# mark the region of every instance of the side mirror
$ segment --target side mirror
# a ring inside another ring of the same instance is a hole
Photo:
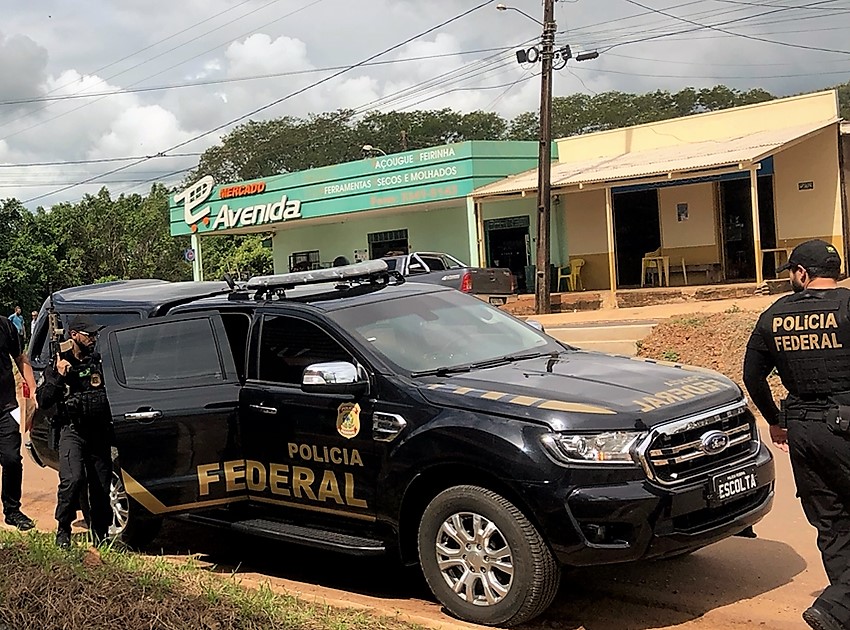
[[[530,319],[526,320],[526,322],[528,325],[540,331],[541,332],[546,332],[542,323],[536,320]]]
[[[350,395],[354,396],[369,393],[369,381],[362,369],[348,362],[328,362],[309,365],[303,372],[301,388],[303,392],[338,395]]]

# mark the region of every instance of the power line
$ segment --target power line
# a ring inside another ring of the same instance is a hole
[[[344,65],[337,65],[318,68],[314,68],[251,76],[190,82],[160,86],[122,89],[108,92],[74,94],[51,97],[34,97],[12,100],[0,101],[0,106],[24,104],[51,101],[71,100],[98,97],[103,97],[133,93],[160,91],[175,89],[225,84],[248,81],[328,72],[343,69],[349,67]],[[426,55],[391,60],[375,61],[364,64],[362,66],[378,66],[409,62],[435,59],[488,52],[509,50],[509,47],[482,49]]]
[[[625,0],[626,2],[655,12],[696,26],[700,29],[708,29],[747,39],[789,47],[801,49],[850,55],[850,51],[811,46],[769,39],[742,33],[738,33],[720,28],[714,25],[707,25],[674,15],[659,9],[654,9],[634,0]],[[835,0],[824,0],[815,4],[822,4]]]
[[[190,152],[188,153],[179,153],[167,155],[158,155],[136,156],[78,160],[43,162],[24,163],[18,164],[0,164],[0,168],[44,167],[51,166],[78,165],[117,162],[137,160],[145,158],[153,159],[162,158],[196,157],[203,154],[200,152]]]
[[[442,22],[418,34],[332,74],[298,90],[292,92],[284,96],[245,114],[161,151],[160,154],[164,154],[187,145],[266,110],[357,68],[373,60],[460,19],[492,3],[496,0],[485,0],[472,8]],[[28,203],[69,190],[107,176],[133,167],[146,161],[151,158],[145,158],[128,165],[122,166],[107,172],[38,196],[26,200],[22,203]]]
[[[587,45],[588,48],[600,48],[609,43],[619,46],[631,43],[637,43],[670,36],[690,33],[708,28],[701,25],[694,28],[669,32],[669,27],[663,24],[652,28],[647,25],[642,26],[643,36],[638,39],[629,39],[617,43],[621,33],[630,35],[634,29],[627,28],[605,29],[595,32],[584,33],[585,36],[596,37],[590,41],[595,45]],[[821,18],[826,16],[812,16],[804,17],[796,16],[772,21],[754,22],[754,20],[776,14],[800,9],[813,8],[817,5],[834,2],[838,0],[825,0],[807,5],[790,7],[782,5],[769,11],[739,16],[712,24],[712,27],[724,26],[746,22],[752,26],[779,23],[786,21],[801,21],[805,19]],[[713,10],[692,13],[685,16],[694,20],[698,18],[714,18],[746,11],[746,8],[736,8],[722,11]],[[641,15],[657,13],[655,9],[651,9]],[[678,8],[684,5],[677,5],[667,10]],[[613,45],[605,49],[610,51]],[[841,8],[842,15],[846,10]],[[672,21],[678,22],[678,17]],[[827,10],[840,10],[831,8]]]
[[[80,110],[102,100],[102,97],[77,107],[20,130],[11,133],[0,139],[5,140]],[[103,83],[177,49],[214,31],[229,26],[228,24],[216,28],[186,42],[148,59],[127,69],[100,80],[99,83]],[[149,76],[130,84],[131,87],[175,68],[190,60],[208,53],[225,44],[221,44],[213,48]],[[313,0],[313,1],[287,14],[268,23],[264,27],[296,14],[325,0]],[[47,104],[42,107],[24,114],[7,122],[0,124],[1,129],[17,121],[49,108],[51,104]],[[239,18],[246,17],[278,1],[272,0],[266,4]]]

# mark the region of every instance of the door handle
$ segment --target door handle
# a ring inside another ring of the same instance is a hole
[[[140,411],[124,414],[124,418],[127,420],[144,421],[152,421],[162,417],[162,412],[158,410],[148,410],[144,411]]]
[[[275,415],[278,413],[278,409],[274,407],[270,407],[256,404],[251,404],[248,406],[252,409],[264,414],[271,415]]]

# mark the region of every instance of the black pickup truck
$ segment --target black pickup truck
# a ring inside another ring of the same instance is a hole
[[[456,617],[480,624],[511,626],[543,613],[558,591],[562,567],[639,561],[680,555],[748,530],[772,509],[775,466],[739,387],[719,374],[675,364],[660,364],[574,349],[483,301],[444,287],[406,282],[379,260],[343,267],[251,279],[246,286],[132,281],[59,291],[55,304],[63,318],[82,311],[109,326],[99,338],[120,466],[113,494],[117,535],[136,545],[155,536],[157,522],[168,516],[214,524],[266,538],[363,556],[394,553],[407,563],[418,563],[435,597]],[[37,416],[32,438],[36,459],[56,467],[43,416]],[[43,312],[37,321],[32,360],[42,368],[47,318]]]

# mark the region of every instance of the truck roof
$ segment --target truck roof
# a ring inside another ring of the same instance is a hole
[[[97,310],[139,310],[151,315],[163,314],[179,306],[215,306],[247,304],[253,305],[278,303],[277,299],[255,301],[251,292],[234,299],[226,282],[174,282],[152,279],[143,279],[79,286],[56,292],[54,298],[56,309],[62,312]],[[329,311],[356,305],[419,294],[432,293],[453,290],[438,285],[407,282],[400,285],[389,285],[366,292],[344,292],[337,289],[334,283],[318,284],[298,287],[288,290],[284,302],[291,303],[309,303],[320,310]]]
[[[54,293],[53,299],[57,309],[66,312],[73,312],[77,309],[83,310],[98,309],[123,309],[138,310],[154,314],[161,310],[178,304],[192,301],[219,292],[223,294],[229,290],[226,282],[172,282],[155,279],[140,279],[79,286],[65,289]]]

